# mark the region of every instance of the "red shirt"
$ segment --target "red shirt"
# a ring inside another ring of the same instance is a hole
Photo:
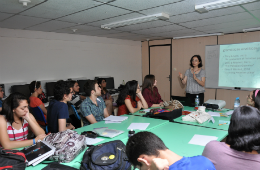
[[[126,105],[124,103],[122,106],[121,104],[118,108],[118,115],[117,113],[118,116],[130,113]],[[136,96],[135,100],[137,101],[133,101],[129,95],[125,98],[126,101],[126,99],[130,100],[133,107],[136,108],[138,100],[139,101],[141,100]]]
[[[147,103],[149,108],[154,104],[159,104],[159,103],[164,101],[162,100],[157,87],[154,87],[153,90],[153,96],[152,93],[148,88],[145,88],[142,92],[142,94]]]
[[[34,107],[32,108],[37,107],[43,104],[44,105],[42,101],[38,98],[33,96],[30,96],[29,101],[30,99],[30,107]],[[42,125],[43,126],[46,124],[42,121],[38,121],[37,119],[38,124]],[[44,116],[47,122],[47,115],[44,114]]]

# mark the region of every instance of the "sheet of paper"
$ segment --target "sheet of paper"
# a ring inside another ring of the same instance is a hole
[[[116,123],[123,123],[120,121],[111,121],[107,120],[106,119],[105,124]]]
[[[231,110],[225,113],[228,115],[232,115],[234,111],[235,110]]]
[[[129,118],[125,116],[116,116],[110,115],[110,116],[104,119],[105,120],[114,121],[118,122],[119,121],[123,121]]]
[[[219,138],[215,136],[213,136],[199,135],[195,134],[189,142],[189,144],[199,145],[204,146],[209,142],[213,140],[217,140]]]
[[[208,122],[212,122],[214,125],[215,121],[213,117],[212,117],[211,117]]]
[[[212,116],[219,117],[220,117],[220,114],[218,112],[214,112],[208,111],[210,112],[206,112]]]
[[[229,125],[230,123],[230,121],[220,120],[219,121],[219,125]]]
[[[141,110],[147,112],[145,113],[150,112],[151,109],[145,109]]]
[[[145,130],[146,130],[146,129],[149,125],[151,123],[131,123],[129,127],[127,129],[131,130],[131,129],[135,130],[133,129]]]
[[[105,139],[97,138],[94,139],[94,138],[85,137],[85,143],[88,145],[93,145],[104,140]]]

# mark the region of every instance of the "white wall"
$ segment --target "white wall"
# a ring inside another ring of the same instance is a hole
[[[115,80],[115,86],[117,87],[123,81],[136,80],[140,83],[142,82],[141,55],[141,42],[126,40],[112,39],[100,37],[89,36],[58,33],[51,33],[35,31],[6,29],[0,28],[0,83],[25,82],[29,83],[34,80],[52,80],[83,77],[85,77],[92,80],[95,76],[113,76]]]

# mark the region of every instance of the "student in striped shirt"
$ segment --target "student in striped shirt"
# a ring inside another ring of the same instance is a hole
[[[28,106],[28,102],[26,98],[23,94],[16,92],[17,93],[13,93],[8,97],[6,98],[3,104],[2,113],[4,115],[0,115],[0,146],[4,147],[6,149],[20,148],[21,147],[29,146],[36,143],[39,140],[43,140],[46,136],[44,130],[39,126],[34,117],[29,111]],[[33,139],[29,140],[27,140],[28,132],[29,128],[37,137]]]

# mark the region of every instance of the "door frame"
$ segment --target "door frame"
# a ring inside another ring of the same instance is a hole
[[[148,42],[149,52],[148,50],[149,60],[149,75],[150,73],[150,49],[151,47],[164,46],[170,46],[170,75],[169,73],[170,79],[170,99],[171,101],[172,91],[172,38],[171,40],[171,44],[167,44],[153,45],[149,45],[149,40]]]

